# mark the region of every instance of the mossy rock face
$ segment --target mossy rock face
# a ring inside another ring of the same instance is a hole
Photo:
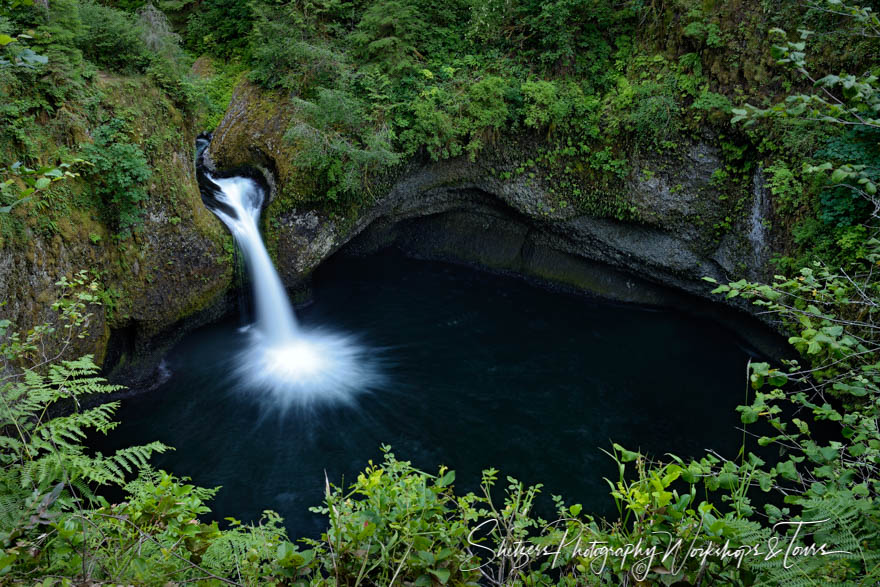
[[[157,348],[174,341],[175,325],[220,304],[233,278],[229,252],[230,238],[224,227],[203,205],[195,178],[194,159],[195,123],[145,77],[97,75],[94,90],[102,96],[96,121],[89,121],[85,114],[76,118],[81,128],[64,127],[63,132],[88,136],[101,119],[116,117],[127,119],[133,142],[142,147],[153,174],[146,188],[150,197],[142,205],[142,224],[130,237],[118,240],[96,206],[87,174],[82,178],[61,183],[64,193],[46,195],[57,206],[46,213],[26,203],[14,209],[15,220],[22,226],[22,238],[4,240],[0,257],[0,301],[6,301],[0,313],[21,330],[52,320],[54,313],[50,307],[59,294],[54,284],[61,276],[69,277],[82,270],[103,285],[104,305],[92,307],[94,315],[89,338],[75,341],[70,354],[94,353],[99,363],[105,358],[113,331],[128,331],[130,356],[114,355],[130,366],[137,365],[142,349]],[[45,228],[45,218],[51,219],[51,231]]]
[[[464,157],[439,161],[413,160],[395,169],[386,179],[386,188],[348,218],[328,213],[313,185],[295,165],[295,146],[285,143],[284,134],[296,112],[281,96],[244,83],[236,90],[233,102],[208,151],[217,169],[251,165],[274,172],[275,196],[263,215],[266,240],[287,286],[303,284],[317,265],[374,223],[385,226],[386,242],[395,241],[395,223],[457,211],[471,211],[477,214],[487,206],[528,226],[531,240],[539,233],[546,248],[594,263],[602,263],[660,282],[705,295],[707,289],[703,275],[723,279],[740,275],[754,265],[743,226],[734,223],[727,238],[714,227],[732,214],[731,205],[713,182],[713,174],[724,165],[718,149],[709,141],[684,143],[673,152],[661,154],[630,151],[630,173],[610,192],[596,197],[615,199],[624,203],[634,219],[624,221],[591,215],[574,206],[559,206],[559,195],[540,174],[507,174],[529,156],[535,147],[534,136],[503,136],[473,162]],[[443,243],[442,257],[455,257],[453,241],[489,243],[484,239],[447,239],[431,237],[432,242]],[[468,253],[469,258],[495,258],[488,250]],[[539,268],[529,266],[530,273],[541,276]],[[517,271],[523,267],[505,266],[500,269]],[[442,230],[443,223],[434,223],[435,230]],[[480,222],[468,222],[472,229]],[[492,232],[490,221],[485,230]]]
[[[256,167],[264,171],[272,187],[272,197],[279,197],[293,204],[314,200],[317,187],[312,179],[294,164],[296,147],[284,139],[290,120],[295,116],[295,110],[286,96],[278,92],[263,90],[246,81],[239,84],[236,88],[225,116],[213,134],[213,140],[208,152],[209,164],[219,169],[232,169],[242,166]]]

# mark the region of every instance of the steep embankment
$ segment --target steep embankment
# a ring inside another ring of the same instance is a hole
[[[79,112],[74,104],[57,112],[54,119],[42,121],[45,129],[61,127],[81,154],[103,122],[110,120],[124,120],[127,142],[143,151],[152,174],[145,186],[149,197],[142,203],[141,222],[127,238],[121,238],[94,196],[98,180],[88,165],[80,166],[81,179],[61,182],[39,200],[43,205],[21,204],[3,219],[0,261],[0,300],[6,301],[2,314],[16,326],[23,329],[52,319],[51,305],[60,293],[54,284],[60,278],[84,270],[103,287],[97,294],[103,303],[90,309],[95,313],[88,340],[75,341],[77,353],[89,352],[115,366],[127,366],[134,355],[143,365],[150,365],[149,355],[161,353],[172,341],[180,323],[216,309],[231,280],[231,242],[224,228],[201,202],[193,170],[194,120],[144,77],[99,75],[89,89],[101,97],[98,111],[90,118],[70,119]],[[135,370],[127,375],[146,375]]]

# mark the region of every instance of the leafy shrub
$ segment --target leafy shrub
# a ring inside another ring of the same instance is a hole
[[[205,118],[203,124],[204,128],[208,130],[214,130],[222,120],[225,115],[235,88],[245,74],[244,68],[239,64],[226,65],[215,63],[211,65],[214,71],[212,75],[200,82],[200,93],[204,96],[207,103]]]
[[[565,112],[557,97],[557,85],[551,81],[538,80],[526,82],[522,85],[525,107],[525,116],[524,121],[525,125],[534,128],[543,128],[558,120],[558,114],[564,114]]]
[[[878,129],[865,126],[857,126],[838,136],[828,139],[823,147],[814,154],[817,159],[833,162],[844,169],[859,169],[860,173],[846,174],[832,174],[830,183],[820,192],[818,216],[824,223],[837,227],[853,226],[867,220],[874,211],[874,202],[864,196],[861,185],[870,182],[874,184],[880,183],[880,150],[877,145],[880,134]]]
[[[856,225],[868,218],[873,209],[870,203],[860,196],[860,194],[849,187],[831,187],[823,190],[819,196],[819,209],[818,216],[824,223],[838,227],[847,227]]]
[[[839,271],[817,261],[801,269],[795,277],[776,276],[770,285],[739,281],[720,286],[714,291],[729,298],[741,296],[779,317],[802,359],[787,361],[777,368],[765,363],[750,364],[750,381],[754,394],[748,405],[738,407],[744,426],[765,420],[770,424],[758,437],[758,445],[779,448],[780,460],[769,470],[756,469],[750,476],[765,493],[774,490],[785,496],[785,508],[771,503],[765,506],[771,524],[798,513],[803,520],[826,521],[816,539],[839,545],[840,561],[834,566],[811,558],[805,561],[799,573],[817,573],[829,580],[855,580],[856,576],[877,579],[880,530],[877,505],[880,487],[875,464],[880,457],[880,435],[877,424],[880,389],[880,347],[873,332],[880,286],[874,267],[880,259],[880,241],[861,232],[862,256]],[[768,582],[781,582],[785,572],[780,568],[769,572]]]
[[[679,131],[680,123],[679,115],[680,109],[675,90],[669,83],[648,81],[633,87],[633,107],[627,117],[628,124],[638,141],[656,146]]]
[[[719,48],[725,46],[720,27],[715,23],[706,23],[699,20],[695,20],[687,25],[683,30],[684,35],[695,39],[711,48]]]
[[[125,123],[119,119],[114,119],[96,129],[93,136],[94,142],[85,146],[84,153],[93,166],[90,177],[95,194],[99,199],[107,220],[124,237],[141,222],[141,214],[139,204],[147,199],[148,195],[145,184],[151,177],[150,167],[144,154],[139,146],[131,142],[125,131]]]
[[[596,121],[593,115],[598,111],[599,103],[595,97],[586,95],[580,86],[573,82],[557,82],[542,80],[534,80],[523,83],[521,87],[524,105],[523,109],[524,117],[523,121],[526,126],[536,129],[546,128],[571,130],[583,136],[596,136]]]
[[[334,87],[339,80],[349,78],[353,74],[349,56],[334,42],[333,35],[343,33],[341,23],[332,19],[346,20],[341,13],[352,11],[349,3],[329,1],[325,4],[315,3],[311,14],[308,18],[292,5],[254,5],[255,20],[250,39],[249,57],[250,79],[268,88],[285,88],[302,97],[313,97],[315,87]]]
[[[467,116],[473,121],[473,125],[478,128],[486,127],[498,130],[506,123],[510,113],[505,99],[509,92],[510,82],[503,78],[496,76],[489,76],[469,86],[467,93],[467,104],[466,108]]]
[[[767,175],[767,186],[774,197],[773,201],[774,209],[780,214],[789,214],[794,212],[805,203],[802,183],[789,168],[784,161],[776,161],[764,169]]]
[[[141,39],[144,31],[137,18],[130,14],[105,5],[92,2],[86,2],[80,5],[80,14],[83,23],[81,31],[76,40],[76,45],[90,61],[113,70],[123,72],[144,71],[151,61],[148,45]]]
[[[706,86],[701,89],[699,94],[691,105],[692,110],[702,111],[708,113],[709,120],[713,122],[728,121],[733,107],[732,104],[728,98],[722,94],[709,91],[708,86]]]
[[[437,581],[442,584],[462,584],[480,577],[472,556],[463,549],[469,530],[468,522],[461,516],[456,498],[450,487],[456,475],[442,466],[436,477],[415,469],[407,461],[398,461],[388,447],[384,447],[385,459],[380,465],[369,465],[349,489],[328,486],[324,505],[311,510],[329,517],[329,528],[320,541],[308,541],[315,549],[322,549],[325,543],[335,554],[332,569],[324,559],[325,568],[344,577],[368,576],[374,584],[393,584],[395,580],[430,585]]]
[[[420,54],[416,46],[422,32],[428,28],[428,24],[423,21],[416,5],[406,0],[379,0],[368,7],[355,30],[349,37],[355,53],[369,62],[374,63],[387,71],[398,72],[413,67]]]
[[[185,46],[197,54],[208,53],[220,57],[227,58],[244,53],[249,41],[248,37],[254,21],[254,14],[249,2],[242,0],[208,0],[202,2],[197,12],[193,12],[188,20]]]
[[[449,111],[455,108],[455,103],[450,93],[434,85],[420,94],[409,106],[411,121],[401,133],[401,140],[407,153],[415,153],[424,148],[433,160],[459,156],[464,152],[462,121]]]
[[[250,73],[250,79],[268,88],[284,88],[308,94],[312,85],[321,86],[330,85],[339,76],[344,57],[322,42],[292,41],[278,37],[277,33],[285,26],[275,25],[260,26],[261,37],[266,29],[273,30],[266,37],[266,42],[257,44],[253,50],[254,67]]]
[[[398,162],[399,157],[392,149],[387,129],[374,129],[369,123],[364,103],[351,93],[343,90],[320,88],[314,101],[297,100],[298,116],[284,137],[299,147],[296,164],[315,171],[323,181],[328,199],[334,201],[345,195],[363,197],[368,175]]]

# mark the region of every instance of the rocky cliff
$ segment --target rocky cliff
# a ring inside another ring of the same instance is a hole
[[[715,177],[725,164],[711,137],[682,146],[673,155],[647,155],[634,150],[630,155],[631,169],[620,190],[634,220],[624,221],[601,217],[561,205],[539,173],[512,173],[533,146],[534,137],[510,137],[499,141],[473,162],[465,157],[439,161],[411,161],[394,172],[371,202],[348,217],[325,211],[313,183],[294,166],[295,148],[283,136],[293,114],[284,97],[244,84],[237,89],[225,119],[218,128],[208,152],[209,163],[220,169],[249,165],[263,169],[273,186],[273,201],[267,209],[265,223],[268,244],[288,285],[299,285],[321,261],[360,234],[359,245],[369,241],[375,246],[404,241],[409,251],[427,256],[455,258],[497,269],[512,271],[632,300],[649,301],[638,286],[607,288],[602,285],[609,266],[631,277],[699,294],[709,291],[702,276],[724,279],[742,276],[759,277],[765,270],[768,237],[761,223],[766,201],[760,170],[755,172],[749,201],[735,218]]]
[[[83,179],[62,182],[62,192],[47,195],[45,201],[59,209],[41,213],[26,205],[16,207],[6,222],[16,230],[0,237],[0,302],[4,302],[2,317],[10,320],[16,329],[27,329],[53,319],[51,305],[61,293],[55,284],[62,276],[70,277],[83,270],[102,286],[97,293],[102,303],[90,308],[94,315],[88,338],[75,341],[71,354],[94,353],[97,361],[117,370],[125,379],[149,377],[157,359],[183,330],[180,326],[198,323],[223,310],[224,296],[232,279],[231,239],[223,226],[202,204],[194,173],[194,125],[147,81],[105,77],[100,81],[108,95],[108,106],[138,111],[131,124],[138,140],[147,152],[152,173],[140,226],[129,238],[119,238],[102,219],[96,208],[78,202],[89,202],[90,183],[84,171]]]
[[[700,278],[760,277],[766,264],[770,237],[762,221],[769,212],[760,170],[754,174],[749,202],[734,219],[712,177],[724,162],[711,137],[681,146],[676,153],[650,156],[633,149],[629,175],[618,188],[632,219],[624,222],[562,205],[540,173],[515,173],[540,137],[503,136],[474,161],[464,157],[439,161],[413,159],[378,180],[369,203],[344,213],[328,208],[316,183],[293,163],[296,148],[283,138],[294,112],[284,97],[244,83],[239,86],[206,154],[207,164],[221,170],[250,165],[264,171],[273,197],[263,218],[268,245],[288,287],[302,286],[319,263],[347,244],[350,250],[367,251],[396,243],[415,255],[456,260],[545,280],[629,301],[665,303],[662,285],[705,296],[710,289]],[[51,231],[41,230],[23,208],[16,212],[25,227],[23,238],[3,240],[0,261],[0,300],[5,300],[4,315],[22,329],[52,319],[51,302],[58,296],[55,280],[83,269],[104,285],[89,339],[78,342],[77,352],[91,352],[128,381],[149,378],[160,357],[184,331],[228,310],[227,295],[233,278],[231,238],[216,218],[201,204],[192,161],[196,129],[173,108],[158,99],[138,124],[145,141],[171,127],[178,130],[151,161],[154,171],[141,229],[128,239],[119,241],[91,210],[72,207]]]

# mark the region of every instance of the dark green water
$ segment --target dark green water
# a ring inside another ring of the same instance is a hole
[[[735,407],[744,398],[746,361],[753,354],[737,335],[714,322],[677,311],[646,308],[550,291],[513,278],[496,276],[453,265],[407,259],[393,252],[368,257],[332,259],[316,274],[313,304],[298,311],[300,322],[354,333],[381,356],[388,382],[384,389],[360,396],[357,405],[273,414],[230,388],[233,357],[247,340],[236,317],[190,334],[166,359],[172,376],[157,390],[125,400],[119,418],[123,424],[110,435],[113,446],[160,440],[178,449],[156,459],[155,464],[204,486],[224,486],[213,506],[218,518],[233,516],[248,521],[258,519],[263,509],[275,509],[285,517],[291,536],[318,535],[326,524],[306,509],[321,502],[325,469],[332,483],[354,478],[370,459],[380,459],[379,444],[391,444],[398,457],[431,470],[444,463],[457,471],[457,489],[475,490],[481,469],[491,466],[528,483],[545,483],[545,494],[562,494],[568,503],[583,503],[586,511],[609,512],[613,506],[602,477],[617,475],[611,460],[599,450],[617,442],[628,448],[699,456],[707,447],[733,457],[741,439]]]

